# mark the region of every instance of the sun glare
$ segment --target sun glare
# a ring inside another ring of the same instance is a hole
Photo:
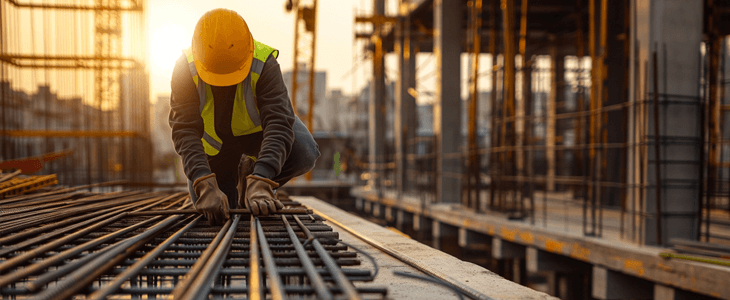
[[[165,26],[154,29],[151,35],[150,47],[151,51],[151,59],[153,64],[158,68],[164,70],[172,70],[177,59],[181,54],[182,49],[188,46],[189,42],[184,37],[183,31],[181,28],[173,26]]]

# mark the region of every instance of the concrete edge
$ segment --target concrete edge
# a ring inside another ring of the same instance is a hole
[[[351,195],[358,198],[407,211],[411,213],[429,217],[443,223],[500,238],[507,241],[535,248],[567,257],[668,286],[675,287],[700,294],[721,298],[730,298],[730,291],[721,279],[730,277],[730,268],[676,259],[665,259],[657,255],[662,252],[672,252],[671,250],[654,247],[639,247],[596,238],[582,237],[520,223],[499,219],[495,217],[464,210],[455,209],[449,206],[435,205],[424,208],[412,201],[398,201],[389,197],[378,198],[377,193],[358,187],[351,189]]]
[[[316,213],[330,217],[345,226],[384,246],[405,255],[423,265],[449,277],[465,286],[494,299],[558,299],[544,293],[536,291],[503,278],[492,272],[478,265],[464,261],[412,239],[404,237],[400,234],[349,213],[321,200],[311,197],[291,197],[312,209]]]

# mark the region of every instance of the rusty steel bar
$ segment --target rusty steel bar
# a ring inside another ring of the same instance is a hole
[[[250,217],[250,264],[250,275],[248,278],[248,287],[249,285],[248,295],[249,299],[260,300],[262,299],[262,288],[263,284],[260,267],[260,260],[258,239],[257,235],[258,231],[256,226],[257,220],[252,214]]]
[[[333,299],[332,294],[328,291],[324,282],[306,252],[305,249],[299,241],[299,239],[285,217],[281,216],[282,221],[285,225],[290,238],[295,248],[297,255],[302,263],[304,269],[316,292],[318,299]],[[302,231],[308,230],[307,226],[298,223]],[[298,218],[294,219],[298,221]]]
[[[185,210],[152,210],[148,211],[132,212],[128,214],[131,216],[144,216],[165,215],[188,214],[197,214],[198,212],[193,209],[189,209]],[[312,213],[312,211],[308,209],[302,208],[285,208],[278,211],[274,214],[301,214],[303,215]],[[245,214],[250,214],[250,211],[247,209],[230,209],[228,213],[234,215]]]
[[[94,300],[100,300],[104,299],[121,288],[124,283],[131,277],[136,275],[152,261],[155,259],[169,247],[173,243],[177,240],[185,233],[192,229],[202,217],[198,216],[193,220],[159,245],[151,252],[148,253],[142,258],[124,272],[116,276],[114,280],[106,285],[106,286],[90,295],[87,299]]]
[[[354,287],[354,286],[347,278],[338,266],[337,264],[322,246],[319,240],[315,239],[314,236],[301,221],[296,215],[294,219],[307,236],[308,240],[312,240],[312,243],[316,251],[327,267],[331,274],[335,279],[339,287],[345,292],[347,299],[354,300],[361,299]]]
[[[269,289],[273,300],[284,300],[288,298],[283,289],[283,285],[277,269],[276,264],[267,240],[261,227],[260,220],[255,216],[250,226],[256,230],[258,241],[260,244],[261,255],[263,259],[264,265],[268,278]]]
[[[2,238],[3,247],[0,253],[0,295],[23,298],[44,299],[70,299],[88,293],[85,298],[94,299],[147,296],[156,297],[172,294],[174,298],[194,299],[251,293],[252,299],[274,298],[283,299],[297,295],[316,295],[322,299],[344,296],[350,299],[359,299],[359,293],[386,295],[385,288],[354,288],[353,281],[373,281],[371,271],[354,269],[342,270],[341,266],[355,266],[360,264],[357,253],[349,251],[347,244],[338,240],[339,235],[318,216],[309,214],[303,219],[308,208],[291,201],[302,213],[260,217],[235,215],[222,227],[210,226],[197,215],[178,212],[190,212],[187,193],[157,192],[116,192],[89,196],[74,194],[70,199],[64,193],[37,198],[27,197],[12,203],[45,203],[28,207],[27,212],[43,212],[33,216],[39,223],[21,228],[12,220],[5,223],[14,226],[10,236]],[[74,216],[68,220],[44,219],[49,216]],[[45,212],[46,204],[55,204],[57,212]],[[275,278],[281,280],[278,289],[271,286]],[[20,215],[20,211],[5,211],[10,216]],[[64,207],[70,200],[80,205]],[[263,276],[269,277],[265,287]],[[239,221],[245,217],[254,221]]]

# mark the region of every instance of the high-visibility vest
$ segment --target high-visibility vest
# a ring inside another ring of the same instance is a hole
[[[273,55],[278,58],[278,50],[254,40],[254,53],[249,74],[243,82],[237,84],[235,93],[231,125],[232,132],[234,136],[239,136],[246,135],[262,131],[261,120],[256,103],[256,85],[264,66],[265,62],[269,55]],[[211,86],[200,80],[195,66],[191,48],[183,50],[187,58],[189,65],[191,75],[196,86],[200,101],[199,107],[201,116],[204,122],[204,132],[201,140],[207,155],[214,156],[218,154],[222,148],[222,141],[215,132],[214,109],[214,101]]]

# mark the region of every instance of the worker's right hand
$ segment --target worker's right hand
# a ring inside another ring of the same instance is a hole
[[[193,204],[196,211],[204,215],[212,225],[219,225],[223,223],[228,219],[229,207],[227,196],[219,189],[215,176],[215,173],[198,178],[193,185],[193,189],[198,197],[197,201]]]

